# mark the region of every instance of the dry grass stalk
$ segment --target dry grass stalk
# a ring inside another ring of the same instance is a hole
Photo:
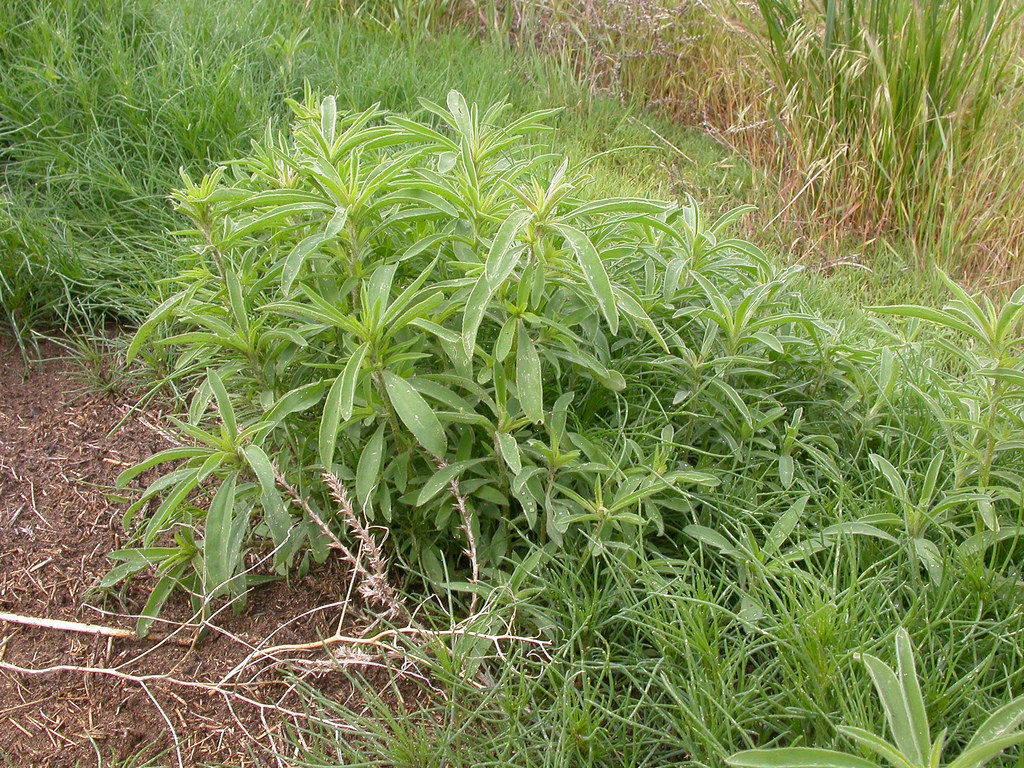
[[[472,570],[471,583],[475,588],[479,582],[479,562],[477,545],[472,525],[472,516],[468,509],[465,496],[460,491],[457,478],[453,477],[449,484],[449,490],[454,500],[462,522],[460,528],[465,533],[467,540],[467,548],[464,553],[470,561]],[[478,596],[475,591],[471,594],[470,614],[475,614]],[[442,459],[438,459],[436,463],[439,469],[446,469],[449,465]]]
[[[360,543],[360,554],[365,556],[369,567],[361,570],[362,580],[358,587],[359,594],[365,600],[386,610],[388,619],[409,615],[397,592],[388,579],[387,563],[380,545],[373,536],[368,528],[355,514],[353,505],[347,491],[338,477],[330,473],[324,472],[322,477],[341,512],[351,533]]]
[[[294,487],[285,478],[278,467],[274,465],[275,481],[327,537],[330,548],[339,552],[355,571],[360,580],[358,591],[363,600],[385,610],[385,619],[409,615],[388,578],[386,561],[380,547],[367,528],[357,519],[347,492],[337,477],[328,473],[323,473],[323,478],[340,510],[352,534],[360,543],[359,555],[344,544]],[[370,566],[364,565],[363,555]]]
[[[4,612],[0,612],[0,622],[4,622],[59,631],[63,631],[137,641],[140,639],[135,631],[121,628],[70,621],[42,618]],[[151,634],[144,639],[151,642],[168,642],[182,646],[191,646],[194,642],[188,639],[156,634]]]

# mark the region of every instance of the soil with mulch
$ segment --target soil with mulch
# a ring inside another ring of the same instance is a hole
[[[0,621],[0,766],[89,766],[132,757],[155,758],[155,765],[186,766],[213,763],[239,766],[280,765],[274,753],[285,749],[284,732],[291,712],[296,723],[303,708],[293,689],[296,673],[332,698],[350,702],[354,690],[346,674],[320,648],[301,659],[307,666],[296,666],[290,658],[286,677],[282,660],[252,653],[257,648],[318,641],[355,621],[340,605],[350,590],[350,576],[338,561],[330,562],[297,584],[274,583],[252,592],[243,615],[219,614],[207,636],[194,644],[192,634],[180,631],[167,641],[118,638]],[[80,368],[52,342],[39,347],[44,361],[26,367],[16,344],[0,337],[0,612],[31,618],[53,619],[132,629],[148,594],[144,580],[113,599],[98,594],[94,586],[113,564],[106,556],[127,543],[121,520],[125,505],[110,490],[119,472],[169,445],[156,428],[160,413],[134,411],[131,395],[84,390]],[[359,674],[385,676],[368,658]],[[183,598],[169,613],[186,617],[188,604]]]

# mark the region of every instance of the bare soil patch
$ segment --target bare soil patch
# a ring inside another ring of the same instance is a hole
[[[195,645],[191,631],[179,631],[167,642],[107,637],[0,622],[0,766],[88,766],[108,764],[112,756],[160,755],[156,765],[229,764],[239,766],[277,765],[286,720],[300,721],[302,706],[292,687],[296,674],[334,698],[350,701],[355,693],[338,664],[353,664],[383,684],[387,673],[374,669],[382,657],[351,652],[336,659],[320,648],[263,655],[254,649],[293,643],[314,643],[341,630],[357,635],[360,627],[345,599],[351,588],[348,570],[334,559],[297,584],[274,583],[252,592],[244,614],[219,613],[212,631]],[[90,591],[112,565],[105,555],[123,545],[125,537],[120,521],[124,506],[110,490],[119,472],[168,445],[152,425],[159,421],[159,413],[133,413],[131,396],[83,393],[73,366],[53,343],[41,346],[46,361],[26,369],[14,343],[0,337],[0,612],[132,629],[148,594],[144,583],[133,586],[116,606]],[[181,599],[170,614],[187,617],[187,601]]]

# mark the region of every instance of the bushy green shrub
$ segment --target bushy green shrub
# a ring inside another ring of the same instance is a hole
[[[459,496],[470,519],[475,559],[485,575],[525,541],[601,551],[663,532],[666,515],[700,521],[691,489],[716,487],[724,475],[752,462],[771,467],[783,499],[814,488],[813,444],[802,433],[803,412],[820,413],[855,360],[839,353],[838,332],[806,312],[791,285],[793,271],[776,272],[753,245],[724,236],[742,209],[709,224],[695,206],[638,199],[587,199],[585,170],[528,145],[523,138],[544,128],[545,111],[502,124],[500,105],[482,112],[452,91],[446,107],[424,103],[442,128],[373,110],[337,115],[333,98],[293,105],[297,120],[291,136],[268,132],[249,155],[174,193],[175,204],[195,224],[176,289],[141,327],[129,355],[151,343],[174,350],[177,379],[196,387],[186,417],[176,421],[182,443],[124,474],[123,483],[154,466],[182,462],[150,485],[131,508],[125,523],[139,520],[139,546],[115,555],[124,562],[105,580],[108,585],[156,562],[164,578],[144,613],[153,615],[176,583],[205,598],[245,592],[246,550],[268,544],[278,572],[326,553],[326,539],[314,518],[289,509],[275,472],[307,499],[314,516],[336,523],[320,475],[333,473],[354,492],[358,511],[392,533],[388,543],[407,564],[436,585],[458,583],[466,534]]]

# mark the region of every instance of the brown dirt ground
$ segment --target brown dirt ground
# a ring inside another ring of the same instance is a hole
[[[347,635],[358,631],[353,617],[338,605],[350,591],[349,575],[339,562],[332,560],[298,584],[273,583],[253,592],[241,617],[225,611],[215,618],[216,628],[195,646],[82,634],[0,621],[0,766],[87,766],[107,764],[110,759],[164,753],[155,764],[181,766],[215,763],[238,766],[285,765],[272,753],[283,749],[284,709],[303,710],[277,660],[251,659],[251,648],[317,640],[333,633],[344,622]],[[112,565],[106,556],[126,541],[120,522],[123,506],[109,491],[119,472],[168,445],[152,424],[159,423],[159,412],[131,413],[132,397],[84,392],[74,364],[52,342],[41,345],[45,362],[26,369],[15,345],[0,337],[0,612],[131,629],[147,595],[145,583],[133,584],[116,604],[89,591]],[[353,692],[348,679],[321,650],[289,655],[289,666],[336,700],[351,701]],[[368,656],[358,669],[382,684],[385,676]],[[215,691],[210,687],[247,658],[252,662]],[[186,600],[169,606],[171,615],[188,616]],[[31,674],[57,666],[80,668]],[[108,432],[128,416],[121,428],[108,438]]]

